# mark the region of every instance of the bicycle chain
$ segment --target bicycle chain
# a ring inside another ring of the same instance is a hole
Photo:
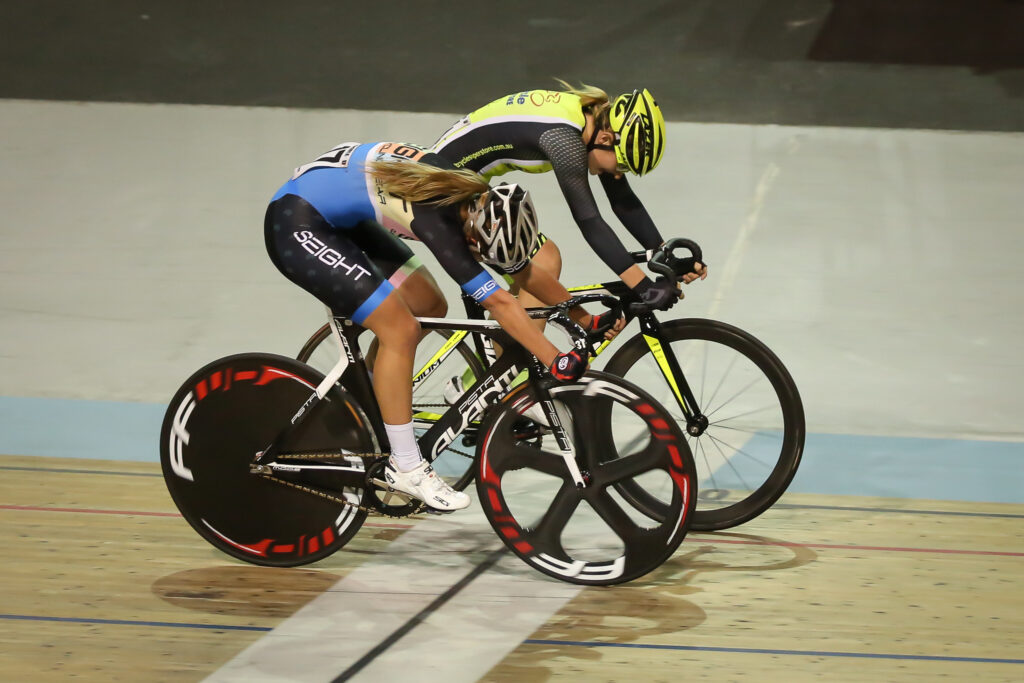
[[[312,494],[342,505],[355,508],[361,511],[370,512],[376,511],[375,508],[357,504],[340,497],[329,494],[317,489],[285,480],[266,473],[261,473],[258,475],[269,481],[287,486],[301,491],[305,493]]]
[[[372,513],[381,513],[377,507],[357,504],[345,499],[308,486],[285,480],[265,472],[260,472],[259,476],[269,481],[287,486],[328,500],[349,507],[353,507],[361,511]],[[278,460],[330,460],[345,459],[356,457],[366,460],[374,460],[386,457],[383,453],[337,453],[333,451],[327,452],[293,453],[277,455]],[[465,457],[471,458],[474,456],[449,446],[449,450]]]

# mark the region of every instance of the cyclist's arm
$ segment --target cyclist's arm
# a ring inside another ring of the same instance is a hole
[[[634,262],[614,231],[601,217],[588,181],[587,152],[578,131],[569,126],[556,126],[544,132],[540,137],[540,147],[548,157],[571,212],[586,241],[603,262],[629,286],[633,287],[645,277],[644,273]]]
[[[647,250],[652,250],[660,246],[664,241],[660,233],[645,208],[631,188],[625,176],[603,173],[598,176],[608,198],[613,211],[617,217],[638,242]]]
[[[568,300],[572,296],[561,282],[547,271],[541,268],[534,268],[529,263],[524,269],[509,275],[520,289],[532,295],[544,305],[551,306]],[[586,327],[590,324],[591,316],[582,306],[576,306],[569,310],[569,314],[572,319]]]
[[[460,219],[456,207],[438,207],[430,205],[414,204],[412,208],[413,218],[410,227],[416,237],[420,239],[434,255],[442,267],[460,286],[468,294],[489,312],[502,328],[531,352],[546,366],[550,365],[558,353],[557,348],[538,330],[521,305],[509,292],[499,286],[474,258],[459,227]]]
[[[460,227],[461,219],[457,207],[452,206],[440,207],[435,205],[411,203],[410,207],[412,218],[409,227],[414,237],[423,243],[432,253],[446,273],[459,284],[463,291],[479,302],[500,288],[491,275],[484,269],[470,250]]]
[[[546,366],[550,366],[559,351],[539,330],[518,301],[507,290],[499,289],[480,302],[480,303],[502,327],[505,331],[534,355]]]

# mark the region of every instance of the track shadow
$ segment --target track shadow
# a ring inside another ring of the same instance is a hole
[[[207,614],[270,618],[286,618],[337,583],[340,578],[338,574],[313,569],[260,567],[252,566],[221,566],[187,570],[166,576],[153,583],[152,592],[161,599],[175,606]]]
[[[357,539],[329,557],[307,567],[285,568],[262,567],[241,563],[210,548],[208,557],[214,562],[231,563],[185,570],[162,577],[152,584],[152,593],[166,602],[195,612],[276,618],[287,617],[332,586],[351,570],[385,552],[390,543],[402,535],[408,529],[379,526],[387,523],[387,518],[373,518]],[[196,544],[201,546],[205,543],[197,537]]]

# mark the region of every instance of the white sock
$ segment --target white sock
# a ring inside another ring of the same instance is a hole
[[[418,466],[423,459],[420,453],[413,428],[413,422],[411,421],[405,424],[397,425],[384,424],[391,447],[391,460],[394,466],[401,471],[407,472]]]

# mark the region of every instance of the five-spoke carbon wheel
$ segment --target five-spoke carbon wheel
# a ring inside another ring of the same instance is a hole
[[[578,383],[556,385],[550,392],[572,442],[573,453],[566,455],[559,448],[549,428],[539,443],[522,438],[530,423],[540,419],[532,385],[523,385],[490,411],[481,428],[477,484],[478,499],[490,523],[511,550],[535,569],[561,580],[586,585],[618,584],[651,572],[673,554],[687,532],[696,501],[695,474],[691,455],[678,425],[646,392],[613,376],[593,372]],[[577,464],[585,485],[579,488],[570,473],[567,457]],[[618,491],[626,482],[635,495],[628,499]]]

